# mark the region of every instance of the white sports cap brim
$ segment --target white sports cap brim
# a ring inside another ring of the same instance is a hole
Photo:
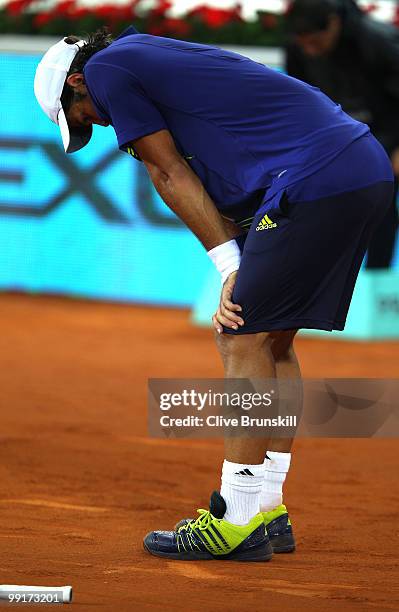
[[[68,153],[73,153],[81,149],[90,141],[92,134],[92,126],[81,128],[71,128],[68,124],[64,110],[61,108],[58,115],[58,123],[60,130],[65,152]]]
[[[80,48],[85,44],[84,39],[72,44],[66,43],[64,38],[62,40],[50,47],[39,63],[36,72],[34,82],[34,89],[35,95],[41,107],[50,120],[59,126],[64,147],[66,153],[72,153],[77,151],[84,147],[89,141],[92,135],[92,126],[85,128],[69,128],[64,110],[61,103],[61,97],[67,75],[74,59]]]

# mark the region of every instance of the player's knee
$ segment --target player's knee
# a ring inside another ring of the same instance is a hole
[[[244,358],[260,348],[272,342],[271,334],[268,332],[260,332],[262,333],[234,335],[226,334],[216,334],[216,341],[218,348],[223,360],[233,357]]]
[[[283,331],[273,332],[271,335],[271,349],[275,360],[286,360],[290,359],[294,357],[294,351],[293,344],[294,338],[298,330],[287,330]]]

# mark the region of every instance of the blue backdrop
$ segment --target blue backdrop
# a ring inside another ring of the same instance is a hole
[[[58,128],[48,120],[36,102],[33,91],[33,77],[39,57],[0,54],[0,288],[60,293],[100,298],[181,305],[193,305],[211,265],[201,245],[181,224],[162,202],[151,185],[143,165],[118,150],[113,129],[96,127],[91,143],[83,150],[71,156],[64,155]]]

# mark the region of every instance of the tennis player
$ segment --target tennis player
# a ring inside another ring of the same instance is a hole
[[[372,232],[391,205],[393,178],[389,157],[364,124],[354,120],[317,89],[235,53],[208,46],[137,33],[132,27],[113,42],[103,30],[83,40],[69,36],[51,47],[38,65],[34,86],[37,99],[48,117],[59,126],[66,153],[73,153],[89,143],[93,124],[114,127],[119,148],[144,164],[159,195],[199,239],[222,276],[222,287],[219,307],[213,318],[216,340],[227,378],[300,378],[300,371],[292,344],[298,329],[343,330],[357,275]],[[151,554],[172,559],[226,559],[248,561],[270,560],[273,552],[289,552],[296,548],[292,528],[281,492],[290,464],[292,439],[226,438],[220,493],[213,492],[209,511],[201,510],[197,519],[181,521],[173,531],[153,531],[144,538],[144,546]]]

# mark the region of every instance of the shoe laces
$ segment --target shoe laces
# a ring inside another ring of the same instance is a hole
[[[191,530],[197,528],[201,530],[205,530],[209,525],[214,518],[209,510],[201,509],[196,509],[199,514],[198,519],[193,519],[189,521],[184,525],[183,525],[178,529],[178,533],[184,530]]]

